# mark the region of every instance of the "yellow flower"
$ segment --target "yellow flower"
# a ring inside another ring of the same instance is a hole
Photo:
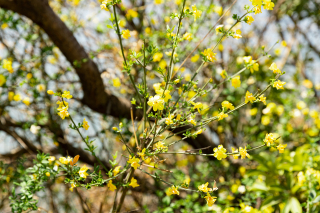
[[[7,70],[9,71],[7,72],[13,73],[14,69],[13,71],[12,65],[12,61],[10,60],[4,59],[3,62],[3,68]]]
[[[269,68],[269,69],[273,71],[273,73],[277,73],[281,74],[281,70],[277,67],[276,63],[273,62]]]
[[[241,33],[242,33],[240,29],[239,29],[237,30],[236,31],[234,35],[232,36],[237,39],[242,38]]]
[[[179,195],[179,192],[177,187],[173,186],[171,187],[169,187],[166,191],[167,196],[169,196],[173,194],[175,194]]]
[[[173,124],[173,120],[172,120],[174,117],[174,115],[170,115],[170,112],[168,118],[166,118],[165,123],[168,125]]]
[[[116,166],[118,167],[115,167],[113,171],[112,171],[114,176],[116,176],[120,171],[121,166]]]
[[[119,78],[115,78],[111,81],[113,81],[113,86],[116,87],[120,87],[121,86],[121,82]]]
[[[68,107],[60,107],[62,108],[58,108],[58,112],[59,110],[58,115],[63,119],[65,119],[65,117],[69,117],[69,112],[67,111],[68,109]]]
[[[88,168],[85,164],[84,167],[83,165],[79,171],[79,175],[81,178],[85,178],[89,175],[88,174],[86,171],[88,170]]]
[[[44,84],[41,84],[37,85],[37,89],[40,93],[41,92],[45,91],[45,85]]]
[[[191,33],[187,33],[187,32],[183,35],[183,39],[190,41],[191,41],[192,37],[192,34]]]
[[[11,91],[9,92],[8,93],[8,100],[11,101],[13,100],[15,94],[13,94],[15,93]]]
[[[164,147],[164,143],[160,141],[155,144],[156,148],[160,150],[162,149],[166,149],[169,147],[165,146]]]
[[[1,26],[1,29],[4,29],[8,27],[8,24],[7,23],[3,23]]]
[[[150,97],[148,103],[149,106],[152,106],[154,111],[161,110],[163,110],[164,106],[164,99],[163,99],[158,95],[153,96],[155,97],[151,96]]]
[[[163,93],[165,97],[164,98],[164,102],[166,102],[173,97],[170,95],[170,91],[168,90],[163,91],[163,89],[160,89],[156,90],[157,95],[162,96]]]
[[[146,148],[145,148],[141,151],[143,152],[139,152],[137,153],[142,160],[145,160],[145,154]]]
[[[198,190],[204,192],[208,192],[209,190],[209,188],[207,187],[209,183],[208,182],[205,184],[201,184],[203,185],[198,186]]]
[[[309,89],[310,89],[314,86],[313,85],[312,81],[311,81],[307,79],[306,79],[302,81],[303,86],[304,86]]]
[[[213,149],[214,153],[214,157],[215,157],[219,160],[220,160],[227,157],[226,151],[228,151],[222,146],[224,145],[219,145],[218,148],[215,148]]]
[[[19,94],[17,94],[13,96],[13,100],[16,101],[20,101],[21,99],[21,95]]]
[[[252,60],[252,57],[250,56],[245,56],[244,55],[243,60],[245,63],[246,64],[250,64]]]
[[[225,70],[222,70],[220,74],[220,75],[224,80],[226,78],[227,74]]]
[[[72,159],[69,155],[66,159],[65,157],[60,157],[59,159],[60,163],[67,165],[68,164],[72,161]]]
[[[199,54],[194,55],[192,58],[191,56],[191,60],[190,58],[191,62],[196,63],[194,62],[198,61],[199,57],[200,58]]]
[[[110,180],[107,185],[107,186],[111,192],[112,191],[113,191],[117,189],[116,187],[112,182],[112,180]]]
[[[73,188],[77,187],[76,186],[76,185],[73,180],[71,182],[70,180],[71,187],[68,189],[72,192],[73,192]]]
[[[261,13],[262,13],[261,8],[261,6],[257,6],[253,8],[255,12],[255,15]]]
[[[281,43],[281,46],[286,47],[287,45],[287,43],[284,39]]]
[[[90,129],[89,128],[88,122],[84,119],[86,118],[84,118],[82,127],[86,130]]]
[[[214,12],[218,14],[220,16],[221,16],[223,12],[223,8],[220,6],[215,6],[214,8]]]
[[[127,38],[131,37],[130,32],[128,29],[127,30],[123,30],[122,33],[122,35],[124,39],[129,39]]]
[[[6,83],[6,79],[4,75],[0,74],[0,87],[4,86],[2,85]]]
[[[51,90],[47,90],[47,92],[49,95],[53,95],[55,93]]]
[[[205,49],[202,53],[205,57],[206,55],[206,57],[209,61],[213,62],[217,60],[215,56],[216,56],[217,53],[213,53],[213,51],[209,48],[207,49]]]
[[[275,137],[273,133],[268,133],[270,134],[266,134],[265,139],[263,141],[267,144],[265,145],[269,146],[273,144],[276,138]]]
[[[218,119],[218,121],[222,120],[227,117],[228,117],[228,114],[226,114],[223,112],[222,112],[217,115]]]
[[[159,67],[163,69],[165,69],[167,65],[167,64],[166,60],[162,59],[159,63]]]
[[[237,158],[241,155],[239,154],[233,154],[232,157],[233,155],[234,159],[239,159]],[[232,148],[232,153],[238,152],[238,149],[236,149],[232,147],[231,150]]]
[[[194,107],[193,109],[197,109],[200,114],[200,110],[203,108],[203,104],[200,102],[194,103],[196,102],[191,101],[191,104],[195,106]]]
[[[279,79],[278,81],[274,82],[273,87],[277,88],[277,90],[281,89],[285,89],[283,87],[284,84],[285,86],[286,82],[281,82]]]
[[[262,6],[262,0],[250,0],[253,6]]]
[[[246,23],[250,25],[251,25],[251,24],[254,20],[252,16],[250,15],[249,14],[246,18]]]
[[[134,10],[130,9],[127,11],[126,17],[129,19],[135,18],[138,17],[138,13]]]
[[[129,185],[130,186],[134,188],[139,186],[141,185],[137,184],[137,180],[132,177],[131,181]]]
[[[263,93],[260,97],[259,95],[259,101],[263,102],[265,106],[266,104],[266,96],[265,98]]]
[[[228,101],[223,101],[221,105],[223,105],[221,106],[227,109],[233,110],[234,108],[233,104]]]
[[[207,204],[210,208],[215,202],[217,198],[218,197],[213,197],[208,193],[207,192],[207,196],[203,197],[206,199],[207,203]]]
[[[264,4],[263,8],[264,6],[264,9],[269,10],[273,10],[274,4],[271,0],[263,0]]]
[[[31,98],[28,97],[24,98],[22,102],[26,105],[29,106],[30,104],[30,99]]]
[[[243,147],[239,147],[239,152],[241,156],[241,159],[245,159],[245,157],[251,158],[250,157],[250,156],[247,152],[246,147],[242,148]]]
[[[137,158],[133,157],[133,159],[130,155],[130,158],[127,162],[132,165],[130,166],[133,167],[135,169],[136,169],[140,166],[139,161],[141,161]]]
[[[236,88],[240,87],[241,83],[240,76],[235,76],[237,77],[234,77],[231,81],[232,86],[235,88]]]
[[[287,144],[279,144],[277,147],[277,148],[279,151],[279,153],[283,153],[285,148],[287,147]]]
[[[50,156],[48,160],[49,162],[50,163],[54,161],[55,161],[56,158],[54,156]]]
[[[190,123],[194,125],[195,127],[196,123],[195,120],[191,117],[190,117],[188,121]]]
[[[219,35],[217,34],[223,31],[223,29],[224,25],[218,25],[215,30],[216,31],[216,35]]]
[[[48,177],[50,177],[50,172],[46,172],[45,175]]]
[[[156,83],[152,85],[154,86],[153,87],[155,91],[158,91],[160,89],[161,83]]]
[[[250,68],[251,73],[255,72],[253,71],[258,71],[259,69],[259,64],[258,63],[254,63],[254,60],[253,62],[252,60],[253,64]]]
[[[193,5],[192,8],[193,15],[194,17],[194,21],[198,20],[196,19],[199,18],[201,16],[202,12],[203,11],[198,10],[196,7],[196,5]]]
[[[254,101],[257,99],[252,95],[252,92],[251,94],[248,90],[246,93],[245,99],[245,103],[248,103],[250,101],[252,104],[253,102]]]
[[[153,56],[153,61],[156,62],[162,61],[161,60],[163,56],[163,54],[161,53],[155,53]]]
[[[64,91],[62,95],[62,98],[70,99],[74,96],[70,95],[70,91]]]

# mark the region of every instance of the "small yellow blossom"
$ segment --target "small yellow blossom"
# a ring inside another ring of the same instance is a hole
[[[161,53],[155,53],[153,56],[153,61],[156,62],[162,61],[161,60],[163,56],[163,54]]]
[[[196,19],[199,18],[201,16],[202,12],[203,11],[198,10],[196,7],[196,5],[193,5],[192,8],[193,15],[194,17],[194,21],[198,20]]]
[[[252,57],[250,56],[245,56],[244,55],[243,60],[245,63],[246,64],[250,64],[252,60]]]
[[[261,8],[261,6],[256,6],[252,9],[255,11],[255,15],[261,13],[262,13]]]
[[[250,15],[249,14],[246,18],[246,23],[250,25],[251,25],[251,24],[254,20],[254,18]]]
[[[16,94],[13,96],[13,100],[16,101],[20,101],[21,99],[21,95],[20,94]]]
[[[191,104],[195,106],[194,107],[193,109],[197,109],[200,114],[200,110],[203,108],[203,104],[200,102],[194,103],[196,102],[191,101]]]
[[[129,9],[127,12],[126,16],[129,20],[130,19],[138,17],[138,15],[137,11],[133,10],[134,9]]]
[[[50,172],[46,172],[45,175],[48,177],[50,177]]]
[[[69,113],[67,110],[68,110],[68,107],[60,107],[62,108],[58,108],[58,112],[59,110],[58,115],[63,119],[65,119],[65,117],[69,117],[70,114]]]
[[[281,43],[281,46],[286,47],[287,45],[287,43],[284,39]]]
[[[251,102],[252,104],[253,102],[254,101],[257,99],[253,96],[253,94],[248,91],[246,93],[245,99],[245,103]]]
[[[143,152],[139,152],[137,153],[142,160],[145,160],[145,154],[146,148],[145,148],[141,151]]]
[[[168,125],[173,124],[173,120],[172,120],[174,117],[174,115],[170,115],[170,112],[168,118],[166,118],[165,123]]]
[[[241,156],[241,159],[245,159],[245,157],[251,158],[250,157],[250,156],[247,152],[246,147],[242,148],[243,147],[239,147],[239,152]]]
[[[160,150],[162,149],[166,149],[169,147],[165,146],[164,147],[164,143],[160,141],[155,144],[156,148]]]
[[[223,32],[223,29],[224,25],[218,25],[215,30],[217,35],[219,34],[217,33]]]
[[[227,75],[226,70],[222,70],[220,74],[220,76],[224,79],[225,79]]]
[[[217,198],[218,197],[212,197],[208,192],[207,194],[204,198],[206,199],[207,203],[207,204],[209,207],[213,206],[213,205],[215,202]]]
[[[67,165],[68,164],[72,161],[72,159],[69,155],[66,159],[65,157],[60,157],[59,159],[60,163]]]
[[[134,188],[139,186],[141,185],[137,184],[137,180],[136,179],[132,177],[131,181],[129,185],[130,186]]]
[[[22,102],[26,105],[29,106],[30,104],[30,99],[31,98],[28,97],[24,98]]]
[[[53,156],[50,156],[48,160],[49,162],[50,163],[51,163],[57,159]]]
[[[222,120],[227,117],[228,117],[228,114],[226,114],[223,112],[222,112],[217,115],[218,119],[218,121]]]
[[[79,171],[79,175],[81,178],[85,178],[89,175],[88,174],[86,171],[88,170],[88,168],[85,164],[84,167],[83,165]]]
[[[259,101],[263,102],[265,106],[266,104],[266,97],[264,97],[263,93],[260,97],[259,95]]]
[[[139,161],[141,161],[137,158],[133,157],[133,159],[130,155],[130,158],[127,162],[132,165],[130,166],[133,167],[135,169],[136,169],[140,166]]]
[[[209,188],[207,187],[209,183],[208,182],[205,184],[201,184],[203,185],[198,186],[198,190],[206,193],[207,192],[209,191]]]
[[[253,6],[262,6],[262,0],[250,0],[250,2],[251,2]]]
[[[240,76],[235,76],[237,77],[234,77],[231,81],[232,86],[235,88],[236,88],[240,87],[241,83]]]
[[[273,73],[277,73],[281,74],[281,70],[277,67],[276,63],[273,62],[269,68],[269,69],[273,71]]]
[[[273,88],[274,86],[277,90],[281,89],[285,89],[283,87],[286,83],[287,82],[282,82],[279,80],[277,81],[275,81],[273,85]]]
[[[207,49],[205,49],[202,53],[209,61],[213,62],[217,60],[215,56],[216,56],[217,53],[213,53],[213,51],[209,48]]]
[[[191,62],[196,63],[194,62],[198,61],[199,57],[200,58],[199,54],[194,55],[192,58],[191,56],[191,60],[190,58]]]
[[[302,85],[309,89],[311,89],[313,86],[312,80],[311,82],[309,79],[305,79],[302,81]]]
[[[192,34],[191,33],[187,33],[187,32],[183,35],[183,39],[190,41],[191,41],[192,37]]]
[[[86,130],[88,130],[90,126],[89,126],[87,121],[84,119],[86,118],[84,118],[82,127]]]
[[[169,196],[173,194],[175,194],[179,195],[179,192],[177,187],[173,186],[171,187],[169,187],[166,191],[167,196]]]
[[[287,144],[279,144],[277,147],[277,148],[279,151],[279,153],[284,153],[284,150],[287,146]]]
[[[3,62],[3,68],[7,70],[8,70],[9,73],[13,73],[14,69],[13,71],[12,65],[12,61],[10,60],[4,59]]]
[[[8,27],[9,26],[8,23],[4,23],[1,25],[1,29],[4,29]]]
[[[118,167],[115,167],[113,171],[112,171],[114,176],[116,176],[120,171],[121,166],[116,166]]]
[[[112,180],[110,180],[107,185],[107,186],[111,192],[112,191],[113,191],[117,189],[116,187],[112,182]]]
[[[73,192],[73,188],[77,187],[76,186],[76,185],[73,180],[71,182],[70,180],[71,187],[68,189],[72,192]]]
[[[194,125],[195,126],[196,126],[196,122],[195,121],[191,116],[188,121],[190,123]]]
[[[164,99],[164,102],[169,102],[167,101],[173,97],[170,95],[170,91],[169,90],[165,90],[165,91],[162,89],[158,89],[157,91],[156,89],[157,96],[158,94],[161,98],[162,94],[164,95],[163,101]]]
[[[235,154],[231,155],[235,158],[233,159],[239,159],[237,158],[241,155],[236,152],[238,152],[238,149],[236,149],[232,147],[231,150],[232,148],[232,153],[236,153],[238,154]]]
[[[6,83],[6,79],[4,75],[0,74],[0,87],[1,87]]]
[[[39,92],[41,92],[45,91],[45,85],[43,84],[38,84],[40,85],[36,85],[38,86],[36,87]]]
[[[124,39],[129,39],[127,38],[131,37],[130,32],[128,29],[127,30],[123,30],[122,33],[122,35]]]
[[[263,8],[264,6],[264,9],[269,10],[273,10],[274,4],[271,0],[263,0],[264,4]]]
[[[220,160],[227,157],[227,153],[226,155],[227,150],[222,146],[224,145],[219,145],[218,148],[215,148],[213,149],[214,153],[214,157],[215,157],[219,160]]]
[[[154,111],[161,110],[163,110],[164,106],[164,101],[165,103],[164,99],[163,99],[158,95],[153,96],[155,97],[151,96],[149,97],[149,101],[147,102],[149,106],[152,106]]]
[[[62,98],[70,99],[74,96],[70,95],[70,91],[64,91],[62,95]]]
[[[47,92],[49,95],[53,95],[55,93],[51,90],[47,90]]]
[[[236,31],[234,35],[232,36],[237,39],[242,38],[241,33],[242,33],[240,29],[239,29],[237,30]]]
[[[223,105],[221,106],[227,109],[233,110],[234,108],[233,104],[228,101],[223,101],[221,105]]]
[[[274,142],[276,138],[275,137],[273,133],[269,133],[267,134],[266,135],[264,140],[263,140],[266,144],[268,146],[272,145]]]

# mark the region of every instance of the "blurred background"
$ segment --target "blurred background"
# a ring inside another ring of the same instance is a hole
[[[224,75],[233,75],[244,67],[243,56],[252,56],[253,61],[259,59],[259,71],[246,70],[240,77],[242,86],[235,88],[228,81],[198,100],[211,108],[202,111],[204,116],[216,116],[223,100],[228,100],[236,106],[242,102],[246,91],[256,91],[265,87],[274,74],[268,69],[272,62],[276,62],[281,70],[287,73],[280,78],[287,83],[284,90],[271,89],[266,92],[267,105],[257,104],[247,105],[220,122],[212,122],[200,136],[177,144],[172,150],[188,150],[209,147],[203,152],[213,153],[211,149],[222,143],[229,151],[232,147],[247,146],[254,147],[261,144],[266,134],[272,132],[281,136],[280,141],[288,146],[283,154],[271,149],[263,148],[251,153],[252,157],[246,160],[228,158],[221,161],[211,158],[179,155],[163,156],[164,162],[158,166],[173,173],[148,168],[150,173],[156,173],[164,179],[177,184],[184,182],[195,188],[202,183],[218,181],[217,202],[213,207],[207,207],[197,193],[182,193],[178,196],[169,198],[164,192],[167,186],[142,173],[138,174],[140,186],[129,192],[123,209],[127,211],[146,212],[245,212],[243,204],[255,207],[251,212],[320,212],[320,152],[319,141],[320,119],[319,115],[320,93],[320,49],[319,44],[320,2],[303,0],[273,0],[275,6],[273,11],[263,10],[262,14],[254,15],[254,22],[250,25],[242,23],[235,27],[243,32],[241,39],[227,38],[215,49],[218,61],[205,66],[197,77],[199,87],[210,78],[217,84],[223,80]],[[74,97],[70,101],[69,112],[79,124],[85,117],[91,128],[85,132],[98,146],[97,155],[109,169],[109,160],[117,150],[119,164],[124,165],[126,161],[121,155],[123,148],[118,136],[111,129],[123,121],[125,138],[134,146],[130,116],[131,99],[136,97],[135,91],[123,69],[123,63],[117,36],[110,26],[110,12],[100,9],[100,2],[93,0],[0,0],[0,159],[0,212],[11,212],[9,199],[15,182],[21,183],[38,151],[48,153],[55,157],[80,155],[80,164],[87,164],[91,169],[96,164],[95,159],[84,149],[85,145],[74,131],[70,131],[68,119],[62,120],[57,114],[56,98],[48,95],[47,90],[69,90]],[[157,46],[163,55],[147,68],[148,88],[162,80],[156,71],[158,67],[166,68],[170,58],[169,53],[171,45],[165,29],[177,26],[178,20],[169,18],[172,13],[177,13],[182,5],[182,0],[154,0],[127,0],[117,5],[121,29],[130,29],[132,37],[124,41],[125,53],[130,50],[140,51],[145,38],[147,44]],[[37,194],[39,212],[87,212],[80,199],[86,200],[92,212],[107,212],[111,207],[114,195],[104,187],[98,187],[88,190],[82,189],[70,193],[68,185],[64,184],[64,176],[54,179],[44,183],[44,190]],[[176,70],[221,16],[226,13],[218,24],[223,24],[226,28],[234,23],[232,14],[245,15],[244,5],[252,3],[248,0],[238,0],[227,13],[233,1],[226,0],[201,0],[194,2],[187,0],[186,6],[191,7],[194,3],[203,13],[196,23],[191,17],[183,20],[182,33],[188,32],[192,34],[192,39],[181,42],[174,60]],[[200,54],[204,49],[214,46],[220,37],[214,31],[204,41],[178,72],[186,83],[202,62]],[[142,82],[143,70],[138,66],[134,66],[131,73],[136,83]],[[12,64],[12,74],[4,67],[9,60]],[[263,50],[269,50],[270,57],[263,56]],[[191,90],[189,96],[193,96],[195,92]],[[134,112],[139,116],[139,109]]]

